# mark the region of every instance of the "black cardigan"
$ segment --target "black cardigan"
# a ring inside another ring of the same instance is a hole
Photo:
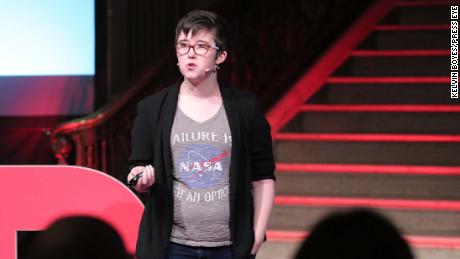
[[[159,92],[144,99],[138,103],[137,113],[131,133],[131,154],[128,165],[128,170],[138,165],[152,164],[155,169],[155,183],[151,188],[150,195],[145,208],[140,225],[136,249],[136,255],[138,259],[163,259],[168,245],[172,229],[173,211],[173,185],[172,170],[173,166],[170,145],[170,136],[177,105],[180,81],[173,85],[164,89]],[[249,257],[254,242],[253,219],[254,212],[251,182],[264,179],[275,179],[274,172],[275,168],[270,131],[270,126],[264,117],[257,103],[255,95],[219,84],[222,97],[232,136],[231,160],[229,173],[230,177],[230,231],[235,259],[245,259]]]

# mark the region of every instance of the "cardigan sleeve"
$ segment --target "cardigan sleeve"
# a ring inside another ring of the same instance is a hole
[[[251,180],[256,181],[266,179],[270,179],[277,180],[274,174],[275,166],[272,144],[271,131],[270,125],[262,112],[255,96],[252,103],[252,114],[250,122],[250,136],[249,142],[250,146],[251,166]]]
[[[153,135],[151,122],[148,121],[150,117],[148,112],[149,110],[144,100],[138,103],[137,109],[137,113],[133,125],[131,132],[131,153],[130,157],[128,161],[128,173],[133,168],[137,166],[144,166],[148,164],[152,164],[153,160],[152,139],[151,139]]]

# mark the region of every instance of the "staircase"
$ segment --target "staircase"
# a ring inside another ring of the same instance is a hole
[[[267,235],[268,241],[259,252],[258,259],[291,259],[297,248],[313,225],[328,212],[359,206],[376,209],[393,221],[406,237],[418,259],[447,259],[460,258],[460,100],[450,98],[450,1],[434,0],[398,1],[389,0],[376,2],[318,63],[316,68],[311,68],[306,74],[267,116],[273,127],[274,150],[277,161],[277,194],[274,211]]]

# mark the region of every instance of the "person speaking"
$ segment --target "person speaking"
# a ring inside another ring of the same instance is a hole
[[[188,13],[177,23],[175,37],[177,64],[182,77],[178,82],[140,101],[137,108],[137,113],[131,133],[131,155],[128,162],[129,168],[127,180],[137,192],[149,193],[139,230],[136,252],[137,259],[191,258],[240,259],[254,258],[265,239],[265,233],[274,202],[275,165],[273,155],[270,127],[261,110],[254,94],[218,83],[217,77],[220,65],[226,60],[228,53],[226,29],[221,17],[210,11],[196,10]]]

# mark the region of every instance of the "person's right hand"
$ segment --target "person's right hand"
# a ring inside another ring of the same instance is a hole
[[[133,168],[132,169],[129,174],[127,178],[128,183],[133,177],[134,177],[143,171],[145,172],[142,175],[139,179],[136,185],[132,188],[138,192],[148,192],[149,188],[155,183],[155,174],[154,169],[152,165],[148,165],[146,166],[137,166]]]

